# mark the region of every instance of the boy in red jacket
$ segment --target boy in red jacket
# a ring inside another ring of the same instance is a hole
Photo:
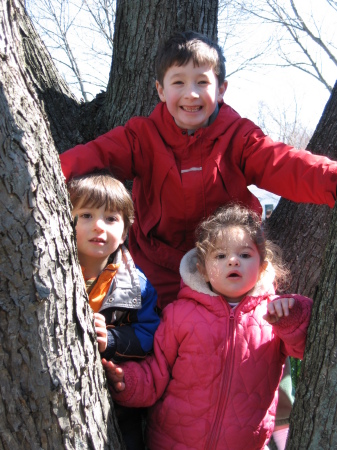
[[[116,128],[84,145],[79,145],[61,155],[62,169],[67,179],[98,169],[109,168],[122,180],[133,179],[133,199],[135,206],[135,220],[130,232],[130,250],[135,262],[143,269],[158,294],[158,306],[162,309],[176,298],[180,284],[179,266],[182,256],[194,246],[194,232],[197,224],[220,206],[233,201],[238,202],[261,213],[261,205],[247,187],[252,184],[294,201],[334,205],[336,196],[337,163],[321,156],[314,155],[304,150],[297,150],[282,143],[275,143],[252,122],[242,118],[222,100],[227,87],[225,76],[225,61],[220,47],[207,37],[191,31],[174,35],[160,48],[156,62],[156,86],[161,101],[149,117],[135,117],[128,121],[125,126]]]

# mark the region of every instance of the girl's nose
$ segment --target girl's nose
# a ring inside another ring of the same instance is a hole
[[[230,257],[229,257],[228,261],[228,265],[231,266],[238,266],[239,264],[239,259],[234,255]]]

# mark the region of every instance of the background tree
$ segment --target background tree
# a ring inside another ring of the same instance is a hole
[[[289,113],[285,106],[272,108],[269,105],[262,101],[259,103],[258,118],[257,122],[266,134],[273,137],[274,140],[284,142],[297,148],[306,148],[311,138],[313,131],[310,127],[302,123],[301,118],[301,112],[295,97],[293,102],[294,110],[294,114]]]
[[[331,17],[335,17],[336,9],[336,2],[329,0],[311,3],[311,8],[298,0],[234,0],[234,8],[245,12],[246,16],[258,22],[265,30],[277,50],[280,60],[274,60],[269,63],[282,67],[293,67],[313,77],[322,84],[331,92],[332,88],[330,73],[334,73],[337,67],[337,53],[334,41],[334,22]],[[323,18],[321,14],[324,7]]]
[[[111,65],[111,59],[113,44],[113,34],[115,15],[115,0],[26,0],[26,7],[32,20],[45,44],[51,53],[54,61],[71,88],[86,102],[93,98],[92,92],[98,92],[106,88],[109,70]]]
[[[220,0],[218,11],[218,39],[224,49],[227,60],[227,77],[230,81],[230,88],[225,96],[230,98],[230,104],[244,115],[246,114],[276,140],[282,140],[290,144],[305,147],[319,118],[314,107],[309,121],[303,103],[308,96],[303,94],[301,99],[301,89],[294,87],[293,96],[281,95],[285,88],[287,78],[293,78],[291,68],[306,66],[311,67],[309,63],[303,64],[308,54],[330,86],[333,81],[331,70],[334,66],[325,50],[334,55],[333,38],[334,29],[331,25],[336,14],[331,1],[323,0],[305,2],[284,0],[276,2],[268,1],[248,2]],[[86,101],[92,99],[98,92],[101,102],[108,82],[113,41],[113,26],[115,18],[115,0],[26,0],[27,9],[38,31],[43,38],[55,62],[76,94]],[[262,102],[259,98],[254,109],[246,111],[247,107],[246,103],[236,105],[237,95],[232,96],[232,92],[245,90],[244,86],[251,84],[252,90],[256,92],[256,78],[259,73],[259,79],[275,78],[275,73],[271,72],[273,65],[283,68],[279,72],[284,72],[284,80],[275,86],[280,98],[276,101],[275,95],[266,94]],[[322,45],[307,45],[312,39],[305,39],[307,33],[299,27],[300,19],[306,20],[301,27],[316,33]],[[306,45],[300,47],[293,38],[295,32]],[[284,64],[284,53],[293,60],[293,64]],[[326,14],[319,11],[329,8],[331,20],[327,20]],[[310,78],[304,75],[301,86],[305,86],[305,80]],[[323,84],[316,80],[317,85]]]

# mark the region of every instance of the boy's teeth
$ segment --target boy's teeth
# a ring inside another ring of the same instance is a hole
[[[199,110],[201,108],[199,107],[183,107],[184,110],[188,112],[195,112]]]

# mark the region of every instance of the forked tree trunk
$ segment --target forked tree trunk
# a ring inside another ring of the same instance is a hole
[[[159,101],[155,86],[155,80],[154,61],[159,42],[163,39],[167,39],[174,31],[193,30],[207,34],[212,38],[217,39],[217,26],[218,0],[184,0],[164,1],[150,0],[146,1],[122,0],[119,5],[116,16],[113,63],[108,86],[104,113],[108,121],[108,128],[125,123],[131,116],[140,115],[148,115]]]
[[[121,449],[119,433],[101,365],[92,323],[92,315],[86,299],[81,273],[77,259],[68,198],[56,153],[93,138],[107,124],[111,110],[104,94],[87,106],[78,104],[57,72],[46,50],[25,14],[22,0],[0,0],[0,202],[1,206],[0,295],[0,349],[1,371],[0,424],[0,448],[5,450],[40,449]],[[116,36],[123,36],[123,51],[132,48],[132,38],[149,48],[147,30],[159,37],[165,23],[168,30],[182,28],[189,14],[189,26],[200,31],[212,30],[212,34],[216,33],[217,0],[167,3],[150,1],[145,27],[137,27],[141,23],[131,14],[134,9],[143,14],[137,2],[119,1]],[[154,89],[153,70],[135,71],[134,79],[117,72],[110,78],[109,85],[115,82],[124,94],[119,100],[114,100],[115,109],[123,111],[124,116],[119,121],[128,119],[135,111],[133,101],[137,102],[139,114],[149,104],[148,93]],[[148,68],[153,67],[153,58],[158,41],[154,41],[146,57]],[[137,67],[143,57],[135,58],[133,52],[123,56],[131,59],[131,67]],[[147,90],[141,89],[134,100],[136,86],[151,86]],[[132,49],[140,53],[142,48],[137,46]]]
[[[1,375],[0,418],[0,448],[5,450],[76,449],[82,448],[103,449],[121,449],[116,429],[112,403],[107,388],[94,333],[91,313],[88,305],[77,259],[68,198],[55,145],[53,141],[42,98],[38,96],[37,81],[27,67],[25,46],[28,39],[22,4],[17,0],[0,2],[1,29],[0,69],[0,202],[1,206],[0,301],[0,347]],[[67,93],[60,88],[59,94],[66,101]]]

